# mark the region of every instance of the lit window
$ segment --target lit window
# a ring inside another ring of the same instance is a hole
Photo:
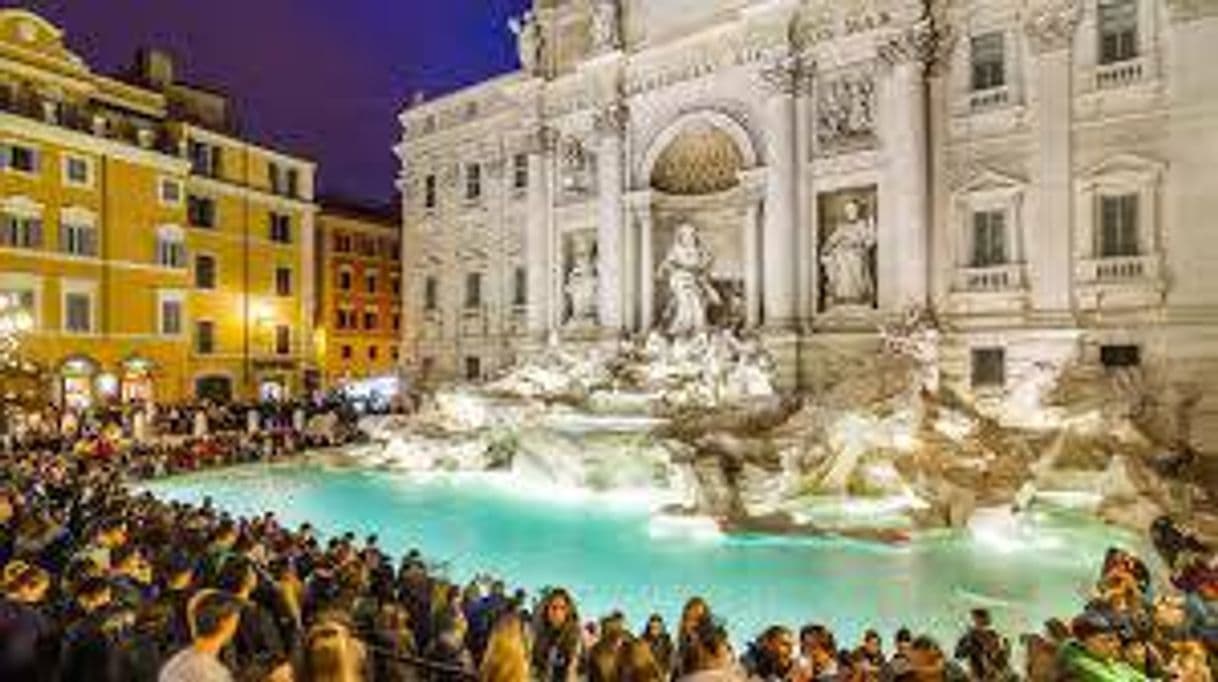
[[[156,261],[159,266],[170,268],[185,268],[187,263],[184,238],[180,230],[170,227],[162,227],[158,232],[156,240]]]
[[[63,253],[76,256],[87,257],[95,257],[97,253],[97,232],[93,225],[82,223],[62,222],[60,229],[60,248]]]
[[[292,221],[290,215],[274,212],[269,213],[270,236],[270,240],[278,243],[289,244],[292,242]]]
[[[275,286],[276,294],[281,297],[290,297],[292,294],[292,268],[281,266],[276,268],[275,275]]]
[[[0,246],[18,248],[36,249],[42,247],[42,221],[37,218],[22,215],[0,214]]]

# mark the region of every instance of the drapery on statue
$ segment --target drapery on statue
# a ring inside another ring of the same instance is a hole
[[[598,278],[594,249],[589,243],[585,242],[578,245],[575,251],[572,264],[567,274],[565,292],[568,297],[570,314],[568,324],[594,324],[597,316]]]
[[[825,272],[826,286],[826,303],[831,305],[871,306],[876,288],[871,259],[871,249],[876,245],[876,230],[874,222],[869,216],[864,216],[859,200],[851,199],[844,203],[841,217],[825,242],[820,260]]]
[[[541,62],[544,45],[544,41],[536,15],[531,10],[525,12],[521,18],[510,18],[508,24],[510,30],[516,38],[518,55],[522,68],[526,73],[535,74]]]
[[[661,322],[669,336],[682,337],[700,333],[709,329],[709,309],[720,304],[720,297],[710,280],[710,271],[713,257],[700,241],[697,230],[692,224],[682,223],[676,228],[673,243],[658,270],[658,275],[667,278],[668,296]]]
[[[591,27],[591,35],[594,52],[606,52],[621,48],[620,10],[618,0],[596,0],[592,6]]]

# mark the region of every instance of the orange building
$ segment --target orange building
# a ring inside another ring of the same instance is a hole
[[[315,322],[315,347],[325,387],[337,387],[353,381],[396,374],[400,360],[402,312],[401,221],[391,207],[362,206],[349,202],[323,199],[317,220],[316,263],[318,304]]]

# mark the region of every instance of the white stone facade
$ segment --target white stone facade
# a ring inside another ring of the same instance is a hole
[[[1218,1],[1187,0],[537,0],[535,10],[515,25],[524,69],[402,112],[401,186],[404,199],[407,343],[416,371],[435,377],[489,375],[553,335],[574,339],[611,339],[657,326],[666,294],[657,269],[679,223],[691,222],[713,255],[712,278],[723,297],[717,320],[759,330],[779,361],[785,386],[813,389],[840,355],[873,352],[881,324],[912,307],[930,308],[940,324],[943,377],[976,396],[1019,396],[1049,363],[1161,364],[1181,383],[1218,379],[1218,243],[1208,222],[1218,215],[1218,89]]]

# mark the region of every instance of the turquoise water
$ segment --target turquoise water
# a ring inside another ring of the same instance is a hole
[[[1076,516],[1040,511],[1011,526],[999,522],[972,532],[936,533],[897,548],[832,538],[793,540],[761,536],[709,538],[657,533],[645,510],[597,501],[563,502],[546,490],[531,490],[495,477],[418,479],[406,474],[301,464],[284,466],[258,466],[193,475],[146,485],[162,497],[197,502],[209,494],[219,507],[244,515],[271,510],[292,525],[308,520],[325,532],[378,533],[383,547],[397,554],[416,546],[458,581],[487,571],[533,591],[551,584],[571,588],[585,620],[619,608],[639,626],[653,609],[674,623],[684,599],[701,594],[724,619],[738,642],[775,622],[794,626],[817,621],[835,628],[843,644],[856,642],[865,628],[877,627],[886,639],[902,625],[933,634],[947,645],[961,632],[969,607],[990,606],[999,624],[1012,634],[1037,629],[1046,618],[1076,614],[1089,589],[1107,546],[1132,546],[1133,538]]]

